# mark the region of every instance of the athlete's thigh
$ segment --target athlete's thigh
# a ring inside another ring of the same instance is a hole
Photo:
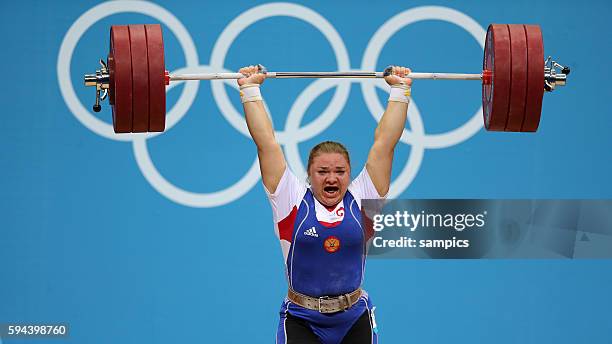
[[[281,318],[277,335],[277,344],[319,344],[321,343],[317,336],[313,332],[308,324],[305,320],[293,316],[287,312],[286,317]]]
[[[343,344],[368,344],[377,343],[377,338],[376,334],[372,332],[372,325],[369,312],[367,308],[344,337],[342,343]]]

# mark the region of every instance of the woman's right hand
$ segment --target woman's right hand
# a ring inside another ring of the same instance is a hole
[[[251,66],[244,67],[239,70],[239,73],[243,74],[245,77],[237,79],[238,85],[241,86],[247,84],[262,84],[265,80],[266,77],[265,70],[260,64],[255,66],[251,65]]]

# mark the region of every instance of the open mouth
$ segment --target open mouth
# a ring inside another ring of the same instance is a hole
[[[324,190],[324,194],[329,197],[333,197],[337,195],[338,194],[340,190],[339,187],[335,186],[327,186],[322,190]]]

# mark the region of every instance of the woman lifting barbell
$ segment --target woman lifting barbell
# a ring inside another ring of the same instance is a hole
[[[273,128],[262,101],[260,86],[267,77],[259,66],[249,66],[239,70],[245,77],[238,80],[241,98],[249,131],[257,147],[263,184],[272,207],[276,233],[279,238],[285,261],[288,284],[288,295],[282,303],[276,343],[377,343],[378,338],[373,305],[368,295],[362,288],[367,242],[372,236],[363,229],[361,214],[361,199],[384,199],[389,190],[394,149],[404,129],[410,97],[411,79],[405,77],[411,71],[404,67],[392,67],[387,69],[385,80],[391,87],[388,105],[375,131],[374,140],[365,167],[351,182],[351,166],[348,152],[342,144],[328,141],[317,144],[310,152],[307,169],[309,185],[300,182],[287,166],[280,146],[275,140]]]

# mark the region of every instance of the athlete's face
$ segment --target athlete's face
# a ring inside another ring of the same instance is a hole
[[[316,199],[322,204],[329,207],[334,206],[340,202],[344,196],[350,183],[350,167],[348,162],[342,154],[338,153],[319,153],[313,160],[308,172],[310,179],[312,191]]]

